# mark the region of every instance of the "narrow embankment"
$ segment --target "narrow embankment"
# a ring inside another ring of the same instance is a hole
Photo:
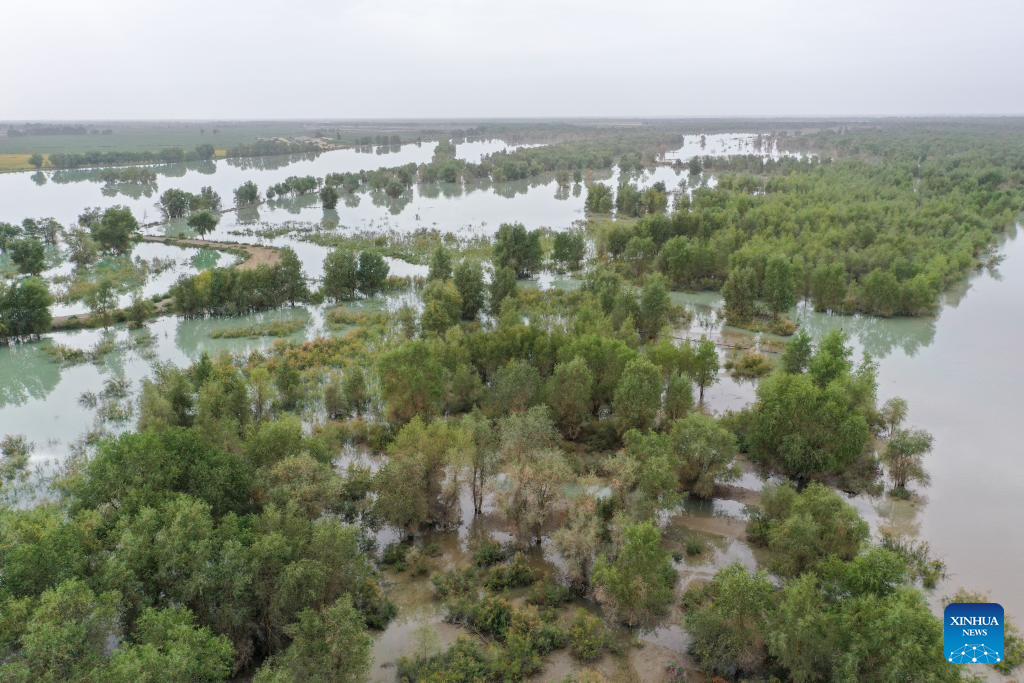
[[[280,261],[280,253],[277,248],[259,245],[231,242],[222,242],[197,239],[143,235],[140,241],[166,244],[173,246],[212,249],[240,255],[244,259],[232,267],[247,271],[262,266],[274,266]],[[101,316],[89,313],[53,317],[51,330],[65,330],[98,327],[103,324]],[[172,301],[169,297],[156,303],[156,315],[168,314],[171,309]],[[121,309],[110,313],[109,320],[124,320],[126,312]]]

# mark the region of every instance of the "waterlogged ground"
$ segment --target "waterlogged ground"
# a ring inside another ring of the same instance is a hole
[[[1023,375],[1016,361],[1024,320],[1015,313],[1024,294],[1024,241],[1014,231],[1002,248],[1004,259],[995,272],[980,272],[950,294],[936,318],[892,319],[822,315],[801,306],[793,315],[816,339],[838,327],[848,332],[857,354],[868,351],[879,364],[879,400],[899,395],[910,402],[909,424],[933,432],[936,446],[926,463],[933,482],[912,502],[863,496],[851,500],[878,533],[886,528],[928,540],[935,555],[947,561],[950,577],[933,593],[934,603],[960,586],[987,592],[1020,620],[1024,614],[1024,596],[1016,579],[1024,568],[1024,546],[1013,541],[1024,518],[1016,503],[1024,492],[1016,418]],[[100,330],[54,333],[38,344],[0,348],[0,434],[21,433],[36,444],[33,463],[44,467],[63,460],[74,441],[98,426],[97,409],[79,401],[84,392],[100,393],[111,380],[124,381],[127,394],[111,402],[124,408],[123,421],[106,421],[105,429],[116,432],[133,424],[131,411],[142,379],[150,375],[156,362],[191,363],[203,353],[244,352],[270,347],[274,338],[214,338],[215,332],[276,320],[298,320],[303,326],[286,339],[298,340],[345,332],[325,326],[323,307],[302,307],[231,319],[193,320],[165,317],[148,324],[145,331]],[[226,213],[211,239],[292,246],[310,279],[320,278],[327,249],[305,240],[311,229],[335,233],[432,227],[465,235],[492,234],[501,222],[520,221],[531,227],[567,228],[583,216],[583,193],[560,187],[551,179],[464,187],[417,186],[403,204],[364,194],[326,213],[315,197],[259,207],[258,212]],[[706,550],[698,556],[679,555],[680,588],[708,578],[731,561],[754,567],[760,558],[745,541],[746,506],[757,501],[762,482],[748,465],[739,481],[721,490],[712,502],[691,501],[663,516],[668,542],[681,551],[690,539],[702,540]],[[195,190],[212,183],[228,202],[232,188],[259,173],[261,187],[285,177],[430,160],[433,142],[382,155],[346,150],[286,165],[219,162],[159,178],[158,186]],[[402,612],[376,641],[374,680],[393,680],[395,661],[422,646],[444,647],[461,631],[444,623],[427,579],[389,572],[390,592]],[[104,196],[101,184],[85,181],[36,185],[27,174],[0,174],[0,221],[52,214],[66,224],[85,206],[132,202],[155,218],[154,197]],[[658,629],[639,635],[640,648],[627,648],[624,658],[607,657],[595,666],[611,679],[659,680],[668,664],[685,663],[686,637],[675,613]],[[712,293],[673,293],[673,301],[694,313],[691,323],[674,331],[678,340],[709,337],[719,343],[723,362],[737,347],[778,348],[779,339],[722,327],[720,296]],[[143,244],[135,255],[172,259],[176,265],[144,285],[145,296],[165,291],[179,274],[214,265],[204,251]],[[494,514],[475,521],[464,503],[462,527],[438,539],[446,553],[431,562],[449,565],[465,561],[469,540],[483,530],[498,540],[509,538]],[[699,154],[779,154],[774,147],[757,149],[756,136],[708,136],[702,148],[699,136],[686,136],[681,149],[665,156],[669,161]],[[741,408],[755,399],[755,382],[733,379],[723,370],[719,382],[706,392],[705,409],[716,413]],[[662,164],[638,179],[643,186],[662,180],[669,189],[695,186],[686,171]],[[63,367],[46,350],[56,344],[88,351],[106,345],[96,360]],[[564,651],[550,656],[540,680],[559,680],[579,666]],[[547,571],[556,572],[560,560],[548,541],[534,560]],[[533,286],[572,288],[579,282],[545,272]],[[393,275],[423,275],[425,267],[389,258]],[[380,465],[369,453],[348,452],[338,461]],[[417,300],[411,294],[363,304],[392,307]],[[459,146],[466,159],[494,150],[481,143]],[[151,229],[156,234],[187,234],[179,224]],[[617,172],[595,180],[617,183]],[[382,532],[379,543],[395,540]]]

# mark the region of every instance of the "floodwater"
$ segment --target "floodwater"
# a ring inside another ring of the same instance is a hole
[[[338,149],[314,155],[295,155],[234,159],[149,166],[157,175],[156,187],[149,188],[148,193],[125,187],[130,192],[106,190],[100,176],[102,169],[54,171],[38,173],[25,172],[0,174],[0,221],[20,223],[23,218],[53,217],[66,226],[72,224],[85,207],[123,204],[129,206],[139,221],[146,224],[161,218],[156,202],[163,191],[174,188],[197,193],[202,186],[210,186],[220,194],[225,207],[233,205],[233,191],[248,179],[254,181],[262,191],[290,176],[312,175],[322,177],[329,173],[354,172],[430,162],[436,145],[432,140],[392,147]],[[456,145],[456,157],[477,162],[484,155],[521,146],[507,144],[500,140],[483,140]]]

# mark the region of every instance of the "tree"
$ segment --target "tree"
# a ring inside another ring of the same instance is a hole
[[[669,554],[661,546],[661,535],[656,526],[649,521],[626,525],[621,531],[622,541],[614,556],[601,555],[596,562],[593,574],[598,600],[610,610],[619,621],[630,627],[649,622],[652,618],[664,613],[671,604],[676,576]]]
[[[260,195],[258,187],[253,181],[249,180],[240,185],[234,192],[235,203],[237,207],[251,206],[260,203]]]
[[[584,423],[590,419],[592,410],[594,378],[584,359],[578,356],[569,361],[557,364],[547,384],[546,392],[548,405],[551,409],[555,420],[563,434],[570,439],[576,439]]]
[[[742,324],[750,320],[754,316],[757,293],[757,275],[753,268],[746,266],[738,266],[731,269],[722,289],[726,318],[732,324]]]
[[[119,683],[128,683],[144,680],[159,680],[186,683],[193,681],[222,681],[230,678],[235,653],[230,640],[222,635],[216,635],[207,627],[196,626],[194,614],[186,608],[173,607],[162,609],[148,608],[138,617],[130,643],[121,643],[104,669],[102,679]]]
[[[455,266],[452,278],[455,286],[458,291],[462,301],[462,311],[461,316],[463,320],[475,320],[484,303],[485,289],[482,270],[479,264],[471,261],[464,260]]]
[[[390,269],[384,258],[376,252],[363,250],[360,254],[357,276],[358,289],[366,296],[370,297],[374,296],[383,289],[388,277]]]
[[[766,263],[763,288],[763,298],[767,301],[769,309],[775,317],[788,311],[796,304],[796,296],[794,276],[792,266],[788,259],[780,255],[774,255]]]
[[[925,485],[929,482],[929,477],[923,466],[923,458],[932,448],[933,436],[924,430],[910,430],[896,429],[890,437],[882,456],[892,482],[894,495],[907,496],[907,485],[913,480]]]
[[[692,414],[673,424],[671,434],[674,450],[679,460],[679,479],[686,489],[701,498],[708,498],[712,496],[716,484],[733,480],[740,474],[733,462],[737,449],[736,438],[731,432],[718,424],[715,419],[702,414]]]
[[[322,286],[322,291],[325,296],[338,301],[344,301],[353,300],[359,287],[359,269],[356,257],[351,251],[340,247],[331,251],[324,260],[324,278]]]
[[[424,527],[446,527],[453,521],[459,490],[453,467],[459,455],[469,443],[469,435],[457,426],[438,418],[428,423],[416,416],[400,430],[389,448],[389,461],[377,475],[375,508],[385,521],[411,534]]]
[[[645,429],[652,427],[661,403],[662,376],[658,368],[645,357],[637,356],[627,363],[616,388],[613,403],[613,410],[620,423],[620,430],[624,432],[630,428]]]
[[[103,663],[105,648],[111,635],[118,632],[117,593],[111,592],[96,595],[81,579],[72,579],[44,592],[25,623],[21,625],[19,661],[13,664],[0,665],[0,678],[12,680],[30,680],[46,682],[95,680],[91,673]],[[25,677],[12,675],[17,671],[20,667]]]
[[[552,258],[561,270],[577,271],[586,253],[586,243],[583,233],[573,231],[571,232],[560,232],[555,234],[553,243]]]
[[[484,494],[487,480],[497,472],[500,465],[500,457],[495,432],[490,421],[478,411],[475,410],[463,417],[461,427],[469,436],[468,447],[463,453],[463,461],[470,469],[470,480],[475,516],[482,513]]]
[[[42,155],[38,153],[34,153],[28,158],[28,163],[38,170],[36,171],[40,170],[44,162],[44,159]]]
[[[818,483],[812,483],[799,494],[789,485],[768,486],[763,491],[761,509],[754,514],[747,533],[753,543],[767,546],[772,553],[771,566],[778,573],[785,576],[796,576],[807,571],[812,571],[832,555],[840,560],[851,560],[857,555],[869,537],[869,528],[854,508],[831,489]]]
[[[799,330],[787,344],[781,357],[781,367],[786,373],[797,374],[805,372],[808,368],[812,352],[812,341],[810,336],[805,330]]]
[[[43,243],[33,238],[22,238],[13,241],[8,247],[9,257],[17,265],[19,273],[37,275],[45,269],[45,249]]]
[[[592,570],[597,551],[601,543],[601,526],[595,498],[587,496],[577,500],[570,511],[566,523],[552,535],[552,541],[565,561],[567,578],[571,588],[579,595],[585,595],[590,591]]]
[[[654,339],[658,334],[667,321],[670,308],[670,301],[665,280],[659,273],[650,277],[642,289],[640,297],[638,324],[638,331],[644,340]]]
[[[89,226],[92,236],[104,251],[121,254],[128,253],[131,249],[133,239],[138,234],[139,224],[129,208],[124,206],[114,206],[105,210],[98,220],[92,222]]]
[[[330,185],[326,185],[319,191],[319,196],[324,210],[333,210],[336,208],[339,198],[339,194],[336,188]]]
[[[770,633],[769,623],[776,604],[776,590],[769,576],[763,572],[750,573],[738,562],[720,570],[706,588],[696,590],[700,604],[686,612],[685,627],[693,638],[691,652],[701,669],[706,673],[736,679],[745,679],[744,674],[756,674],[764,667],[767,657],[766,643]]]
[[[462,301],[458,291],[450,280],[435,280],[428,281],[422,292],[424,307],[421,319],[421,327],[425,333],[432,333],[440,335],[460,321],[462,310]]]
[[[501,505],[506,517],[515,529],[517,539],[523,547],[533,541],[540,543],[545,525],[554,513],[562,506],[564,486],[572,479],[572,472],[564,456],[559,450],[551,448],[529,448],[507,462],[508,486],[500,492]]]
[[[511,268],[499,268],[494,271],[494,275],[490,287],[490,310],[492,315],[497,315],[500,313],[502,304],[507,298],[515,296],[517,289],[516,280],[517,280],[515,271]]]
[[[292,306],[299,302],[309,300],[309,290],[302,269],[302,264],[294,250],[289,247],[282,247],[280,251],[280,259],[275,269],[276,280],[275,284],[280,295]]]
[[[705,389],[717,382],[719,369],[719,357],[714,342],[706,338],[702,338],[697,346],[691,374],[699,389],[699,402],[703,404]]]
[[[220,219],[220,215],[208,210],[204,209],[191,214],[187,221],[187,225],[195,231],[201,237],[215,229]]]
[[[484,410],[491,418],[510,413],[523,412],[542,400],[542,379],[538,370],[528,362],[517,359],[512,359],[495,373],[484,404]]]
[[[593,213],[610,213],[613,207],[613,199],[612,190],[606,185],[602,183],[593,183],[586,186],[587,194],[585,201],[585,211]]]
[[[425,341],[410,341],[382,354],[378,362],[378,372],[381,383],[381,394],[386,406],[387,417],[392,423],[403,424],[418,415],[426,419],[441,413],[444,404],[446,377],[445,370],[432,351],[432,347]]]
[[[53,300],[45,283],[37,278],[31,277],[22,279],[11,285],[0,290],[0,334],[5,338],[37,337],[50,329],[52,320],[49,308]]]
[[[68,252],[68,258],[79,268],[90,265],[95,262],[98,256],[98,245],[92,238],[88,231],[80,229],[70,230],[66,237],[66,241]]]
[[[908,407],[907,403],[903,398],[895,397],[886,401],[879,410],[879,418],[881,423],[882,435],[888,438],[894,435],[908,415]]]
[[[688,376],[680,372],[675,372],[670,375],[666,388],[663,407],[665,419],[671,421],[677,420],[685,416],[693,408],[693,395],[692,382]]]
[[[118,299],[111,280],[104,278],[90,288],[84,299],[91,313],[102,321],[105,329],[110,326],[112,312],[117,309]]]
[[[847,295],[848,277],[842,263],[832,262],[834,263],[819,265],[813,272],[811,278],[811,296],[817,311],[843,311],[845,300]]]
[[[283,654],[273,658],[257,672],[253,683],[359,683],[367,679],[371,667],[373,638],[366,631],[364,616],[354,608],[350,595],[343,595],[332,604],[321,611],[306,609],[299,613],[298,621],[285,629],[292,641]]]
[[[529,231],[521,223],[507,224],[501,224],[496,235],[494,249],[494,261],[496,269],[511,268],[516,274],[517,278],[527,278],[540,269],[543,256],[539,230]]]
[[[430,260],[427,279],[432,280],[438,279],[446,280],[452,277],[452,262],[450,252],[443,246],[439,245],[432,253]]]

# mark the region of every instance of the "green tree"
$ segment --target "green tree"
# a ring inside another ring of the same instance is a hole
[[[234,190],[235,205],[239,207],[253,206],[260,202],[260,193],[258,187],[253,181],[248,180]]]
[[[363,616],[355,609],[349,596],[345,595],[321,611],[307,609],[298,614],[298,622],[288,626],[286,630],[292,641],[284,653],[272,659],[257,672],[253,683],[358,683],[367,679],[371,667],[373,640],[366,630]]]
[[[43,243],[33,238],[24,238],[15,240],[9,244],[8,251],[10,258],[17,265],[19,273],[37,275],[45,269],[45,249]]]
[[[339,198],[339,194],[336,188],[330,185],[326,185],[320,189],[319,196],[323,209],[328,210],[333,210],[336,208]]]
[[[44,162],[44,159],[42,155],[38,153],[34,153],[28,158],[28,163],[38,170],[36,171],[40,170]]]
[[[292,307],[298,302],[306,301],[309,297],[309,290],[302,269],[302,264],[294,250],[289,247],[282,247],[280,251],[280,259],[275,269],[278,292]]]
[[[81,229],[69,231],[66,237],[66,243],[68,251],[68,258],[77,267],[81,268],[92,264],[97,260],[99,248],[96,242],[92,238],[89,232]]]
[[[7,338],[37,337],[50,329],[52,320],[49,308],[52,302],[52,298],[46,285],[41,279],[31,277],[22,279],[0,290],[0,336]]]
[[[124,643],[114,653],[102,674],[103,680],[124,683],[147,680],[156,680],[186,683],[197,681],[224,681],[230,678],[235,653],[230,641],[224,635],[215,635],[209,628],[196,626],[194,615],[186,608],[175,607],[163,609],[146,609],[137,619],[130,643]]]
[[[579,270],[582,261],[586,253],[586,242],[583,233],[572,231],[574,232],[560,232],[555,234],[553,242],[552,258],[560,269],[571,271]]]
[[[461,318],[462,308],[462,301],[458,291],[453,283],[447,280],[432,280],[427,283],[422,292],[424,307],[421,319],[421,326],[424,332],[442,335],[447,330],[458,323]]]
[[[602,183],[593,183],[586,186],[587,192],[585,203],[585,211],[592,213],[611,213],[613,206],[613,194],[610,188]]]
[[[359,270],[356,257],[351,251],[341,248],[336,248],[327,255],[324,262],[324,277],[322,288],[324,295],[336,301],[344,301],[353,300],[359,287]]]
[[[716,346],[713,341],[703,337],[698,344],[695,352],[691,374],[699,389],[699,402],[703,404],[705,389],[718,381],[719,359]]]
[[[122,254],[128,253],[131,249],[133,239],[138,234],[139,224],[129,208],[124,206],[116,206],[106,209],[98,220],[91,223],[89,227],[93,238],[104,251]]]
[[[527,278],[531,276],[541,268],[543,253],[540,240],[540,230],[528,231],[521,223],[506,224],[500,226],[495,238],[494,253],[495,269],[511,268],[516,274],[517,278]]]
[[[462,300],[462,320],[476,320],[477,315],[484,305],[485,287],[482,270],[479,264],[471,261],[464,260],[455,266],[453,274],[453,282]]]
[[[623,432],[632,427],[643,430],[652,427],[661,404],[662,374],[654,364],[644,357],[638,355],[627,363],[616,388],[613,403],[613,410],[620,423],[620,428]]]
[[[427,279],[430,280],[446,280],[452,277],[452,260],[450,252],[443,246],[439,246],[432,252],[430,260]]]
[[[661,546],[661,534],[651,521],[626,525],[622,530],[622,541],[613,558],[602,554],[596,562],[593,574],[598,600],[609,609],[616,619],[629,626],[646,623],[665,612],[672,602],[676,574],[668,553]]]
[[[771,634],[769,625],[776,602],[776,589],[765,572],[749,573],[741,564],[733,564],[718,572],[708,586],[698,590],[699,604],[686,612],[685,627],[693,638],[691,651],[700,668],[706,673],[733,678],[745,678],[744,674],[757,674],[764,668],[767,658],[766,641]]]
[[[680,372],[675,372],[669,378],[666,388],[663,407],[666,420],[674,421],[684,417],[693,407],[693,391],[692,382],[688,376]]]
[[[509,413],[524,412],[542,400],[542,379],[538,370],[526,361],[514,359],[498,370],[495,374],[483,406],[486,413],[493,418]]]
[[[537,447],[525,449],[517,455],[507,459],[508,486],[500,491],[499,497],[504,514],[514,528],[520,545],[526,546],[532,541],[540,543],[546,523],[563,505],[565,485],[572,479],[572,471],[563,454],[558,449]]]
[[[701,498],[708,498],[712,496],[716,484],[731,481],[738,477],[739,472],[733,463],[737,450],[736,438],[732,433],[717,423],[715,419],[702,414],[692,414],[672,424],[671,436],[674,450],[679,460],[679,478],[688,491]]]
[[[766,264],[763,288],[763,298],[767,301],[769,309],[775,317],[788,311],[796,304],[796,289],[792,265],[789,260],[779,254],[769,258]]]
[[[493,278],[490,287],[490,310],[492,315],[497,315],[500,313],[502,304],[507,298],[515,296],[517,289],[516,280],[517,280],[515,271],[511,268],[500,268],[495,270]]]
[[[882,455],[895,495],[907,495],[907,484],[913,481],[926,485],[929,481],[929,477],[923,466],[923,458],[931,450],[933,442],[932,435],[923,430],[910,430],[896,429],[891,435]]]
[[[187,225],[201,237],[214,230],[219,222],[220,215],[209,210],[204,209],[191,214],[187,221]]]
[[[432,351],[430,344],[424,341],[411,341],[382,354],[378,361],[378,372],[381,383],[381,394],[386,406],[387,416],[391,422],[403,424],[418,415],[427,418],[440,414],[444,404],[446,377],[445,369]]]
[[[575,439],[579,434],[581,428],[591,417],[594,378],[584,359],[580,357],[576,357],[571,360],[557,365],[547,383],[546,393],[548,405],[551,409],[555,420],[563,434],[570,439]]]
[[[754,315],[758,289],[756,272],[750,266],[738,266],[731,269],[722,289],[726,318],[732,324],[742,324],[750,320]]]
[[[360,254],[357,275],[358,288],[365,296],[370,297],[374,296],[384,288],[390,271],[389,267],[383,256],[376,252],[363,250]]]
[[[668,320],[671,305],[665,279],[659,274],[650,277],[641,291],[639,307],[638,328],[641,337],[646,340],[654,339]]]
[[[118,298],[110,279],[104,278],[90,288],[84,299],[91,313],[102,321],[104,329],[110,326],[112,313],[117,309]]]
[[[843,311],[845,300],[847,295],[848,277],[842,263],[834,263],[820,265],[813,271],[811,279],[811,296],[817,311]]]
[[[781,364],[783,371],[793,374],[799,374],[805,372],[808,368],[812,353],[812,341],[810,336],[805,330],[799,330],[790,340],[787,344],[782,355]]]

